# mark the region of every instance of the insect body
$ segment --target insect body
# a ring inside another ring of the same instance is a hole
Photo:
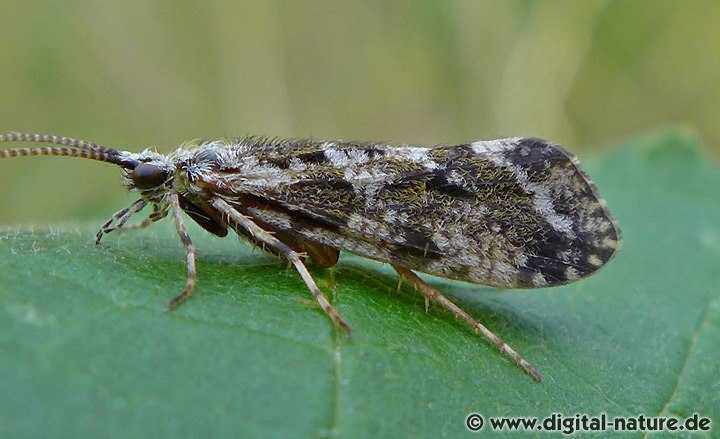
[[[124,170],[124,186],[140,195],[137,201],[114,215],[97,233],[97,243],[106,234],[125,227],[129,218],[150,205],[153,212],[137,226],[145,226],[171,214],[187,254],[187,282],[183,291],[169,303],[171,309],[189,296],[196,282],[195,249],[185,227],[182,211],[206,230],[218,236],[226,236],[229,229],[292,263],[326,314],[348,333],[350,328],[323,295],[305,266],[305,257],[322,268],[335,265],[342,250],[391,264],[401,276],[407,278],[430,300],[436,301],[488,338],[538,381],[541,375],[504,342],[415,274],[415,270],[447,278],[507,288],[538,288],[568,283],[593,273],[610,260],[619,246],[620,234],[602,198],[573,155],[558,146],[531,137],[476,142],[457,146],[420,147],[325,141],[249,138],[187,143],[168,156],[149,151],[133,153],[59,136],[12,133],[0,136],[1,141],[45,142],[64,146],[0,150],[0,158],[30,155],[77,156],[116,164]]]

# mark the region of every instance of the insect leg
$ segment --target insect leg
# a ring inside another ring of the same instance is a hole
[[[476,331],[481,333],[498,347],[502,353],[506,354],[526,372],[538,381],[542,381],[542,375],[525,360],[510,346],[479,322],[444,296],[436,289],[417,276],[413,271],[399,266],[393,265],[394,269],[399,273],[399,275],[408,279],[424,294],[427,299],[435,300],[454,315],[464,321]]]
[[[124,230],[135,229],[141,229],[146,227],[153,223],[165,218],[170,211],[166,208],[161,209],[157,204],[153,204],[153,212],[144,220],[140,223],[124,226]]]
[[[211,205],[236,224],[245,230],[249,236],[269,249],[280,255],[293,264],[303,280],[327,316],[340,327],[348,333],[352,330],[329,302],[317,285],[301,259],[300,255],[270,233],[263,229],[249,218],[239,212],[226,202],[219,198],[215,198],[211,201]]]
[[[139,212],[147,205],[147,200],[139,199],[126,208],[123,209],[115,213],[101,228],[96,235],[96,244],[99,244],[103,236],[118,229],[122,228],[131,216]]]
[[[186,286],[182,292],[168,303],[168,308],[173,309],[188,297],[191,293],[195,285],[197,279],[195,263],[195,248],[187,232],[187,229],[181,215],[181,209],[177,193],[170,193],[168,197],[172,211],[173,217],[175,221],[177,233],[180,237],[186,253],[187,277]]]

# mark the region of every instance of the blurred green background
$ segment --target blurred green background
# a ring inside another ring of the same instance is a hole
[[[29,131],[68,135],[136,152],[151,145],[164,152],[189,139],[252,134],[279,136],[375,140],[419,144],[458,143],[484,138],[535,134],[562,144],[585,158],[627,138],[677,123],[696,133],[711,155],[720,156],[720,2],[714,1],[445,1],[268,1],[244,2],[153,0],[61,2],[37,0],[2,3],[0,33],[0,131]],[[100,221],[131,200],[119,185],[119,171],[106,164],[61,158],[0,160],[0,224],[38,224]]]

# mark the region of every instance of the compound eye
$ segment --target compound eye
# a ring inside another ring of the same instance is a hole
[[[162,185],[165,181],[167,176],[165,171],[155,165],[144,163],[139,163],[133,170],[131,174],[131,178],[134,184],[134,186],[140,189],[150,189]]]

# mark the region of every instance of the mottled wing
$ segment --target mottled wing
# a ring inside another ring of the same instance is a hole
[[[439,276],[493,286],[527,288],[564,284],[593,273],[612,257],[619,245],[619,231],[593,184],[573,156],[562,148],[539,139],[517,138],[431,148],[333,142],[296,142],[247,139],[232,146],[232,158],[223,158],[218,181],[209,189],[233,201],[237,208],[265,226],[314,243]]]

